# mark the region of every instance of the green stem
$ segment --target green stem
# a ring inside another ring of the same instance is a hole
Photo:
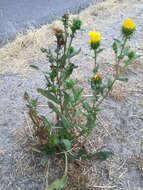
[[[119,65],[122,58],[123,57],[121,57],[126,44],[128,38],[127,36],[124,40],[124,42],[122,46],[120,54],[117,59],[116,62],[117,62],[116,67],[116,77],[118,75],[119,69]]]
[[[119,74],[119,65],[122,58],[121,57],[126,44],[128,38],[126,37],[124,40],[124,42],[119,56],[117,61],[116,68],[116,74],[114,79],[110,87],[106,93],[106,94],[98,103],[95,108],[97,108],[104,100],[109,94],[114,84],[118,77],[119,78],[120,77],[126,68],[128,64],[126,64],[121,70]]]
[[[67,56],[68,56],[70,48],[71,48],[71,45],[74,38],[74,32],[73,34],[72,32],[71,37],[68,48],[67,52]]]
[[[66,26],[64,26],[65,36],[64,49],[64,56],[66,54],[66,50],[67,40],[68,35]]]
[[[57,66],[58,70],[57,75],[57,79],[58,89],[60,92],[59,98],[60,110],[61,108],[61,113],[63,113],[62,101],[61,92],[60,78],[59,73],[59,51],[60,51],[57,43]],[[58,95],[57,94],[57,96],[58,96]]]
[[[96,62],[97,56],[97,52],[95,48],[94,53],[94,57],[95,55],[94,60],[95,67],[94,65],[94,70],[93,70],[95,74],[97,67],[96,69],[97,65]]]

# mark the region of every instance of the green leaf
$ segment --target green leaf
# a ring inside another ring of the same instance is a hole
[[[29,95],[25,90],[24,95],[24,99],[28,101],[29,103],[30,99]]]
[[[75,110],[73,113],[72,117],[80,116],[82,113],[80,110]]]
[[[123,82],[128,82],[128,78],[124,77],[119,77],[121,78],[116,78],[116,80],[125,81]]]
[[[70,156],[69,158],[73,159],[71,158],[77,159],[81,158],[86,159],[94,159],[103,161],[107,159],[113,155],[113,153],[111,152],[106,151],[102,151],[92,154],[88,154],[86,150],[84,149],[80,149],[78,153],[78,154]]]
[[[51,81],[55,81],[54,80],[57,75],[57,68],[53,68],[51,73],[49,74]]]
[[[70,124],[63,114],[60,114],[60,117],[62,121],[65,128],[67,129],[68,133],[72,132],[71,131],[71,127]]]
[[[107,159],[113,155],[113,153],[111,152],[105,151],[101,151],[94,154],[90,154],[86,156],[88,157],[84,157],[87,159],[92,159],[93,158],[98,159],[102,161],[103,161]]]
[[[40,70],[38,66],[32,65],[30,65],[30,67],[36,69],[36,70]]]
[[[60,179],[56,179],[48,188],[45,189],[48,190],[55,190],[55,189],[59,190],[63,188],[66,183],[67,179],[68,178],[64,176],[64,177]]]
[[[52,85],[48,77],[47,76],[46,74],[45,77],[45,78],[47,82],[46,86],[49,87],[53,86]]]
[[[97,51],[98,54],[104,50],[106,48],[99,48]]]
[[[50,102],[48,102],[49,107],[55,112],[58,114],[61,119],[63,124],[65,128],[65,130],[66,128],[69,133],[70,133],[71,129],[70,123],[68,121],[65,116],[61,113],[60,114],[59,110],[54,106],[55,105]]]
[[[59,100],[47,90],[46,90],[39,88],[36,90],[44,96],[56,103],[59,104]]]
[[[107,87],[110,89],[112,86],[114,80],[112,76],[110,76],[108,80]]]
[[[70,150],[71,148],[71,142],[67,139],[62,139],[62,142],[65,146],[67,150]]]
[[[46,128],[50,129],[51,127],[51,126],[49,122],[45,116],[41,115],[42,120],[46,123]]]
[[[112,46],[115,53],[116,55],[118,52],[118,50],[117,43],[118,42],[114,41]]]
[[[75,79],[68,78],[65,82],[65,84],[68,89],[72,89],[75,85],[77,83],[77,79],[73,80]]]
[[[121,41],[115,38],[114,37],[114,41],[121,44]]]
[[[123,57],[127,55],[128,55],[129,49],[130,51],[130,46],[128,46],[124,48],[121,56]]]
[[[69,106],[70,99],[70,95],[68,93],[64,92],[64,97],[63,108],[65,112]]]
[[[68,55],[68,59],[69,58],[75,57],[74,56],[79,54],[81,50],[81,48],[78,49],[78,50],[74,48],[73,47],[72,51],[73,52]]]
[[[39,67],[34,65],[30,65],[30,67],[40,71],[45,74],[48,74],[48,72],[42,71]]]
[[[63,70],[61,78],[61,82],[65,81],[72,73],[74,69],[78,67],[79,66],[74,65],[73,63],[69,63],[65,69]]]
[[[74,102],[76,105],[79,101],[80,102],[82,91],[83,93],[83,88],[73,88],[72,90],[74,97]]]
[[[65,152],[66,163],[65,172],[62,178],[60,179],[56,179],[50,186],[49,184],[49,188],[48,186],[45,190],[56,190],[54,189],[61,190],[63,188],[67,181],[67,171],[68,165],[67,156]]]
[[[84,102],[83,107],[86,111],[87,109],[87,112],[91,112],[92,110],[91,106],[87,103],[89,102]]]
[[[36,109],[37,107],[38,102],[38,98],[34,99],[31,99],[31,101],[32,107]]]
[[[39,49],[43,52],[41,53],[46,53],[48,51],[46,50],[48,49],[44,48]]]

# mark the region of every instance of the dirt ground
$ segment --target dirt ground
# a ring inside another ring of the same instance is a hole
[[[111,45],[113,37],[120,37],[120,31],[124,18],[129,17],[135,20],[136,26],[136,31],[135,36],[131,43],[132,48],[136,50],[142,56],[129,67],[126,73],[129,79],[128,83],[116,83],[115,89],[105,101],[102,105],[104,109],[98,117],[98,126],[93,132],[86,146],[91,153],[102,150],[106,150],[114,152],[114,156],[107,161],[101,162],[93,160],[87,163],[83,168],[83,175],[88,176],[88,190],[143,190],[143,59],[142,55],[143,51],[143,0],[109,0],[90,7],[80,13],[79,17],[82,19],[84,27],[88,30],[96,30],[101,32],[103,39],[101,44],[107,48],[100,56],[98,60],[102,63],[100,71],[104,77],[108,76],[112,71],[112,64],[114,60],[113,54],[111,51]],[[30,131],[30,122],[28,118],[27,111],[23,97],[24,91],[28,91],[32,96],[37,96],[36,88],[44,86],[43,76],[39,73],[30,69],[29,66],[31,63],[39,66],[44,69],[48,69],[48,64],[46,60],[39,50],[42,47],[49,47],[53,48],[54,44],[54,38],[52,30],[53,24],[47,25],[38,30],[30,31],[24,36],[18,36],[16,40],[8,44],[0,49],[0,132],[1,136],[0,141],[0,190],[42,190],[47,182],[47,174],[50,180],[53,180],[56,174],[52,166],[48,175],[47,168],[43,168],[40,163],[40,156],[24,146],[23,136],[25,136],[23,128]],[[89,53],[88,40],[88,32],[78,32],[77,38],[74,42],[75,46],[82,47],[81,53],[74,60],[79,66],[78,70],[73,74],[79,78],[83,87],[85,87],[85,95],[91,94],[86,87],[86,76],[92,76],[93,60],[83,54]],[[85,188],[71,187],[71,190],[76,190],[80,189],[85,190]],[[111,63],[108,65],[104,63],[109,62]],[[84,180],[82,177],[80,180]]]

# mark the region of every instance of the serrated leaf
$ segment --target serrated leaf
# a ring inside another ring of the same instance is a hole
[[[36,90],[44,96],[56,103],[59,104],[59,100],[47,90],[46,90],[39,88]]]

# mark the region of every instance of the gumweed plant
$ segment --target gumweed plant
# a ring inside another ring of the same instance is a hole
[[[54,124],[49,122],[48,118],[43,115],[40,115],[37,110],[38,100],[30,98],[29,94],[25,91],[24,97],[27,102],[27,106],[29,109],[29,115],[33,123],[35,134],[40,140],[41,144],[40,151],[50,157],[58,155],[65,155],[66,161],[66,167],[64,176],[60,179],[58,179],[49,186],[46,190],[55,189],[61,189],[66,182],[67,176],[67,166],[68,160],[82,158],[88,159],[93,158],[104,160],[111,156],[112,152],[98,152],[94,154],[88,154],[84,146],[83,146],[88,137],[96,126],[97,113],[101,110],[100,105],[113,89],[114,83],[118,80],[127,82],[128,80],[123,74],[128,65],[129,65],[138,57],[134,51],[127,45],[127,41],[130,40],[135,31],[135,24],[133,20],[126,18],[121,28],[122,40],[114,39],[112,46],[115,56],[115,71],[111,77],[110,75],[106,83],[99,71],[100,65],[97,61],[98,56],[104,49],[100,47],[101,45],[101,34],[96,31],[90,31],[89,34],[90,40],[88,41],[90,49],[93,53],[93,74],[89,79],[89,84],[92,90],[91,100],[87,97],[83,96],[83,88],[78,87],[78,79],[75,79],[71,76],[73,72],[77,67],[72,60],[73,57],[79,54],[81,49],[76,49],[73,45],[73,41],[78,31],[81,30],[81,26],[82,22],[79,18],[75,18],[69,23],[69,15],[65,14],[61,19],[64,27],[64,31],[58,28],[54,30],[56,39],[56,44],[55,51],[51,51],[51,49],[42,48],[41,51],[47,56],[50,67],[50,70],[46,71],[42,71],[39,67],[32,65],[30,66],[40,71],[45,75],[46,87],[37,89],[38,92],[47,99],[47,103],[50,110],[55,113],[56,122]],[[83,122],[75,118],[79,115],[83,117]],[[74,146],[78,147],[78,152],[74,153]],[[81,143],[81,137],[84,144]]]

